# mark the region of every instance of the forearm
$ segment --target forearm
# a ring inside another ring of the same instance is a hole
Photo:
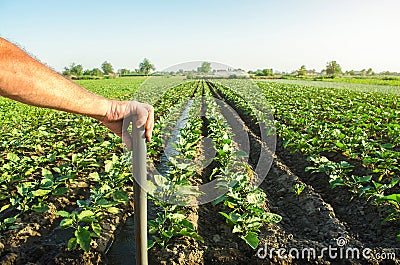
[[[31,105],[56,109],[90,116],[98,118],[104,117],[109,110],[110,104],[108,100],[86,90],[55,72],[32,58],[18,47],[5,40],[0,37],[0,95]]]

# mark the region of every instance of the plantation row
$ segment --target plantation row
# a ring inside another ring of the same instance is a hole
[[[187,207],[171,205],[156,198],[168,198],[179,204],[187,203],[203,194],[198,191],[190,189],[190,185],[197,185],[214,179],[218,180],[218,188],[223,189],[228,192],[217,198],[214,204],[223,202],[227,210],[221,213],[232,227],[232,232],[239,234],[242,239],[253,248],[257,247],[259,241],[257,234],[263,223],[278,222],[281,217],[267,212],[263,206],[265,201],[265,193],[259,189],[253,189],[251,184],[252,172],[248,165],[236,161],[236,157],[241,152],[235,152],[231,138],[231,132],[205,82],[192,82],[171,89],[163,100],[162,108],[156,107],[156,113],[163,113],[163,108],[168,108],[184,97],[180,91],[180,87],[185,87],[186,97],[191,93],[193,102],[188,108],[188,115],[185,126],[181,130],[175,147],[179,154],[173,157],[169,163],[171,167],[166,176],[156,175],[154,181],[156,185],[149,183],[152,187],[150,194],[155,201],[155,205],[160,208],[156,219],[150,221],[150,233],[154,234],[150,246],[158,242],[164,248],[172,237],[181,236],[190,236],[201,241],[203,240],[194,230],[194,225],[187,221],[191,209]],[[211,176],[199,176],[198,171],[202,168],[194,166],[189,162],[199,156],[203,122],[207,123],[206,129],[208,137],[212,139],[216,153],[214,160],[218,166],[214,168]],[[150,156],[158,155],[163,141],[156,140],[149,150]],[[167,119],[158,119],[154,137],[159,140],[158,135]],[[205,122],[200,116],[201,111],[205,111]],[[164,131],[163,135],[169,134]],[[155,157],[155,161],[160,160]],[[183,102],[187,102],[184,98]]]
[[[400,156],[399,148],[400,140],[400,107],[399,97],[394,94],[385,94],[370,92],[360,92],[340,89],[308,87],[304,86],[265,82],[257,83],[263,94],[258,93],[256,97],[262,97],[270,107],[276,121],[277,133],[282,140],[284,147],[307,156],[312,165],[304,169],[309,172],[322,172],[327,174],[332,188],[343,186],[356,196],[360,196],[380,207],[392,207],[384,221],[398,221],[400,217],[400,196],[398,186],[400,169],[398,163]],[[222,84],[235,90],[231,95],[243,100],[252,100],[257,103],[253,93],[249,96],[249,91],[255,92],[248,82],[236,81],[221,81]],[[237,90],[237,86],[243,89]]]

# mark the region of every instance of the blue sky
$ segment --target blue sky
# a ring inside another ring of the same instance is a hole
[[[371,67],[376,71],[390,70],[400,72],[400,0],[337,0],[333,1],[321,0],[241,1],[237,0],[175,1],[54,1],[0,0],[0,36],[16,43],[45,63],[59,70],[73,62],[81,64],[86,68],[99,67],[103,61],[107,60],[112,63],[115,69],[124,68],[134,69],[146,56],[160,70],[173,65],[189,61],[214,61],[244,69],[271,68],[282,71],[292,71],[304,64],[309,69],[321,70],[328,61],[335,60],[346,70],[354,69],[358,70]]]

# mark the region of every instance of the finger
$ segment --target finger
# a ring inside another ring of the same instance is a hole
[[[146,137],[148,142],[150,142],[151,141],[152,133],[154,126],[154,108],[152,106],[148,105],[148,115],[145,127],[146,131]]]
[[[137,106],[136,112],[137,116],[136,127],[139,128],[145,125],[149,114],[147,108],[143,105],[145,104],[140,104],[142,105]]]

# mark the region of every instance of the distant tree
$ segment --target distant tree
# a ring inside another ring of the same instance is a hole
[[[273,74],[273,69],[272,68],[270,69],[263,69],[262,71],[265,76],[272,76]]]
[[[83,68],[81,64],[77,65],[74,63],[72,63],[69,67],[65,67],[63,73],[63,74],[67,76],[78,76],[76,77],[83,75]]]
[[[103,76],[103,72],[98,68],[93,68],[91,71],[91,75],[94,76]]]
[[[64,67],[64,69],[62,73],[64,76],[71,76],[70,68],[66,67]]]
[[[96,68],[91,69],[93,70],[87,69],[83,72],[83,75],[94,76],[103,76],[103,72],[100,69]]]
[[[257,70],[253,73],[257,76],[263,76],[264,75],[263,71],[258,69],[259,70]]]
[[[355,75],[355,71],[353,70],[349,70],[348,73],[350,76],[354,76]]]
[[[156,69],[154,65],[150,63],[150,62],[146,57],[139,65],[139,71],[143,73],[147,76],[148,76],[151,70],[155,70]]]
[[[366,69],[362,69],[360,72],[362,76],[365,76],[366,74]]]
[[[258,69],[257,71],[253,72],[249,71],[249,73],[253,73],[257,76],[272,76],[273,74],[273,69],[264,69],[262,70]]]
[[[120,75],[126,75],[130,74],[130,70],[128,69],[119,69],[118,72]]]
[[[375,74],[372,69],[373,68],[369,68],[366,72],[366,75],[370,76],[375,75]]]
[[[328,62],[326,66],[326,74],[332,76],[332,77],[336,77],[337,75],[342,73],[340,65],[335,61],[330,61],[332,62]]]
[[[304,66],[303,64],[297,72],[297,75],[300,76],[306,76],[307,72],[305,64]]]
[[[113,74],[114,72],[113,66],[109,62],[105,61],[101,66],[102,69],[104,74],[107,75],[109,74]]]
[[[77,75],[75,76],[79,76],[83,75],[83,69],[82,65],[78,64],[80,65],[76,65],[71,68],[71,73]]]
[[[194,74],[193,72],[188,72],[186,76],[187,79],[193,79],[195,75]]]
[[[207,62],[203,62],[200,67],[197,68],[197,72],[200,73],[206,74],[210,72],[211,70],[211,63]]]

